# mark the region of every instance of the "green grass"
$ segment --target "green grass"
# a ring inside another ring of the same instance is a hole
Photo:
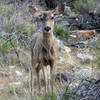
[[[34,31],[34,27],[31,26],[33,25],[29,24],[31,23],[25,22],[17,26],[16,27],[17,33],[20,32],[24,34],[25,35],[31,35],[31,30],[33,29]]]
[[[2,100],[2,96],[0,96],[0,100]]]
[[[84,0],[79,0],[73,3],[74,11],[77,12],[84,13],[92,11],[96,8],[94,0],[86,0],[82,1]]]
[[[37,96],[33,96],[32,99],[33,100],[57,100],[57,97],[55,93],[52,97],[52,94],[48,92],[45,97],[45,95],[38,96],[37,98]]]
[[[13,11],[12,7],[6,4],[0,3],[0,14],[5,13],[9,15],[13,13]]]
[[[6,25],[2,27],[2,31],[3,30],[7,33],[12,33],[14,31],[14,27],[13,27],[10,25]]]
[[[2,54],[4,55],[10,52],[11,48],[11,44],[8,42],[3,42],[1,50]]]
[[[3,26],[2,29],[3,30],[8,33],[16,32],[16,34],[22,33],[22,34],[31,36],[32,32],[33,30],[34,32],[35,27],[36,26],[34,26],[28,22],[24,22],[18,25],[14,25],[12,24],[10,25],[11,24],[5,25]]]
[[[66,38],[71,34],[72,34],[69,29],[60,24],[56,24],[54,27],[54,32],[58,35]]]
[[[5,55],[12,52],[12,48],[13,49],[11,44],[8,40],[8,43],[6,40],[0,39],[1,46],[0,44],[1,49],[0,56]],[[14,46],[17,47],[17,45],[15,41],[13,40],[11,41]]]

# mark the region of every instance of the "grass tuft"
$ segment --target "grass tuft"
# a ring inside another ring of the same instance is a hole
[[[58,35],[66,38],[71,34],[72,34],[69,29],[70,28],[67,28],[60,24],[56,24],[54,27],[54,32]]]

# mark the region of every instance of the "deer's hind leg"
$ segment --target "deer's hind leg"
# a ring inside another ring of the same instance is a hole
[[[35,66],[34,62],[30,62],[32,63],[31,74],[31,83],[30,81],[31,87],[31,97],[34,93],[34,77],[35,73],[34,70],[35,72],[34,68]]]

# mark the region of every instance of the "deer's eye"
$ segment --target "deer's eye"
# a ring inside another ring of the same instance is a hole
[[[55,17],[51,17],[52,21],[54,18]]]

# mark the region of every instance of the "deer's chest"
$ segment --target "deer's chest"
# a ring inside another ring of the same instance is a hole
[[[53,62],[55,57],[54,53],[55,55],[53,47],[52,47],[48,49],[44,48],[42,50],[42,55],[43,53],[42,60],[43,64],[46,65],[51,65]]]

